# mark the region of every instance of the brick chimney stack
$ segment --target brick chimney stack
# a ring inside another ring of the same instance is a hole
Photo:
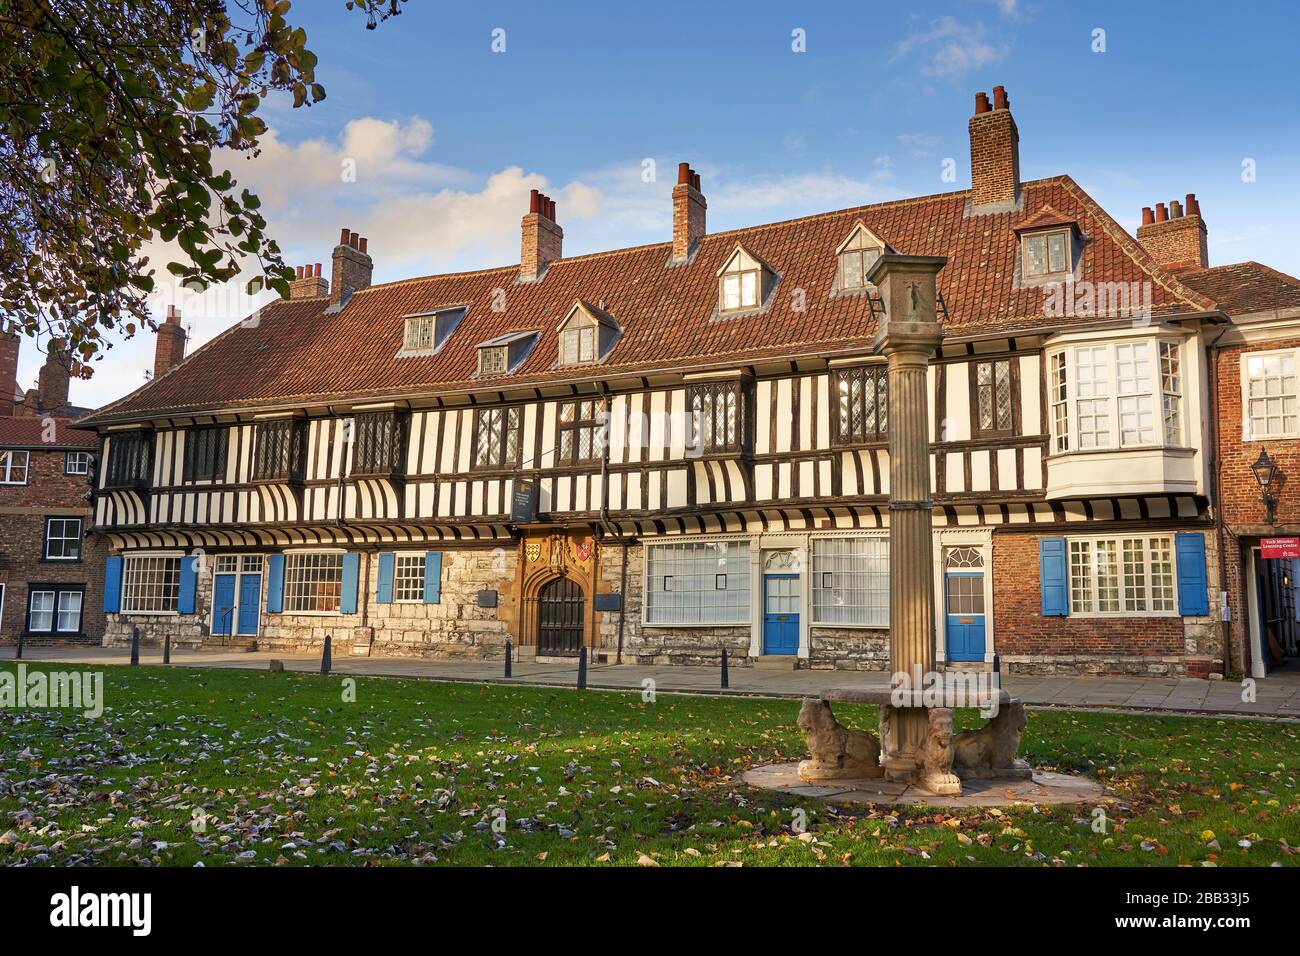
[[[1153,212],[1151,206],[1142,209],[1142,222],[1137,231],[1137,240],[1160,265],[1175,271],[1201,269],[1209,267],[1206,223],[1200,213],[1199,203],[1194,193],[1185,196],[1185,204],[1172,199],[1167,206],[1163,203],[1157,204]]]
[[[34,403],[37,413],[44,415],[60,416],[66,414],[69,407],[70,359],[63,340],[59,338],[53,338],[49,342],[45,361],[40,370]]]
[[[159,378],[181,363],[185,356],[187,334],[181,323],[181,312],[173,305],[169,305],[165,322],[157,328],[157,335],[153,379]]]
[[[294,299],[323,297],[329,295],[329,281],[322,277],[322,266],[320,262],[315,264],[296,267],[296,277],[290,282],[289,299]]]
[[[673,241],[672,262],[683,262],[688,259],[692,251],[706,233],[706,201],[700,187],[701,183],[700,176],[684,162],[678,166],[678,180],[672,191],[673,213]]]
[[[368,240],[344,227],[341,231],[340,241],[333,251],[332,276],[328,284],[331,304],[338,305],[345,295],[369,287],[372,279],[373,261],[367,251]]]
[[[1018,130],[1009,108],[1009,99],[1003,86],[995,86],[993,92],[993,103],[984,92],[976,93],[975,115],[969,120],[972,186],[972,205],[976,211],[998,211],[1013,208],[1018,200],[1019,186],[1019,143]]]
[[[522,219],[522,233],[520,277],[523,281],[535,281],[541,278],[549,263],[562,257],[562,246],[563,232],[556,222],[556,202],[533,188],[530,192],[530,210]]]
[[[19,392],[17,380],[19,355],[21,340],[16,332],[10,330],[0,321],[0,416],[10,416],[15,414],[14,401]]]

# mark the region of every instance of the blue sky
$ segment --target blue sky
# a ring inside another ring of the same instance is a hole
[[[292,16],[306,28],[329,99],[307,110],[268,103],[271,132],[261,157],[230,162],[238,179],[262,192],[271,227],[292,262],[327,262],[340,227],[356,228],[369,238],[378,281],[518,261],[518,223],[532,185],[555,197],[567,255],[670,238],[669,192],[678,160],[689,160],[702,174],[711,231],[870,202],[969,186],[967,127],[975,91],[1005,85],[1020,130],[1023,179],[1069,173],[1127,228],[1136,229],[1141,207],[1196,192],[1207,221],[1212,265],[1254,259],[1300,274],[1294,225],[1300,217],[1300,106],[1292,75],[1300,21],[1290,4],[1033,3],[1022,0],[958,0],[948,3],[548,4],[454,4],[409,0],[402,15],[369,32],[340,0],[297,0]],[[152,359],[153,335],[146,333],[111,350],[91,381],[73,383],[73,402],[101,405],[140,385]],[[241,317],[249,305],[231,293],[180,303],[196,346]],[[27,344],[19,380],[30,385],[41,357]],[[794,30],[805,31],[806,53],[792,50]],[[940,178],[948,158],[955,160],[955,183]],[[504,30],[505,52],[492,52],[496,29]],[[1242,181],[1246,160],[1253,160],[1254,182]],[[658,177],[645,182],[649,159]]]

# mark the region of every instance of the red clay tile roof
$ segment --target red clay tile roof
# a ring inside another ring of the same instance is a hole
[[[1215,301],[1222,310],[1231,315],[1282,309],[1300,308],[1300,280],[1254,261],[1239,263],[1180,273],[1180,281]]]
[[[1043,206],[1031,215],[1017,222],[1014,228],[1018,232],[1044,228],[1060,225],[1074,225],[1075,221],[1073,217],[1065,216],[1048,204]]]
[[[0,416],[0,447],[11,448],[26,448],[42,450],[97,450],[99,437],[96,431],[70,427],[68,419],[54,419],[53,441],[46,441],[46,418],[37,416]]]
[[[346,400],[353,397],[476,390],[721,365],[773,357],[823,354],[869,347],[875,325],[866,296],[831,294],[837,266],[834,251],[859,221],[900,254],[948,256],[938,283],[948,309],[948,334],[1011,333],[1060,326],[1061,319],[1044,320],[1045,288],[1021,288],[1014,282],[1017,248],[1014,227],[1045,206],[1076,223],[1085,239],[1080,280],[1152,283],[1152,311],[1156,316],[1213,309],[1213,302],[1162,271],[1138,244],[1067,176],[1022,184],[1023,210],[970,216],[968,190],[865,206],[705,236],[688,264],[670,266],[671,242],[556,260],[537,283],[518,283],[518,266],[404,280],[360,290],[337,314],[322,314],[327,298],[280,301],[262,308],[258,321],[238,324],[215,338],[170,372],[88,418],[91,423],[145,417],[151,414]],[[577,299],[602,303],[624,332],[604,362],[595,369],[557,368],[557,324]],[[731,319],[717,318],[717,272],[739,243],[773,267],[780,279],[764,310]],[[436,356],[396,358],[403,343],[403,315],[469,303],[468,313]],[[539,344],[511,375],[478,377],[475,345],[520,327],[541,330]],[[804,289],[807,311],[791,311],[793,290]],[[494,289],[505,292],[506,311],[493,311]]]

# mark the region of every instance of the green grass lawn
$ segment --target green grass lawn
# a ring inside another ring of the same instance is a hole
[[[0,710],[0,864],[267,864],[652,865],[1262,865],[1300,862],[1300,727],[1270,723],[1032,711],[1022,750],[1036,767],[1081,772],[1101,780],[1114,797],[1106,833],[1093,832],[1090,806],[960,812],[865,807],[840,813],[824,803],[747,789],[736,781],[746,767],[805,755],[795,724],[798,701],[666,695],[650,703],[635,694],[360,678],[352,702],[344,701],[346,678],[245,671],[104,667],[105,711],[97,720],[69,710]],[[845,722],[870,726],[867,710],[836,706]]]

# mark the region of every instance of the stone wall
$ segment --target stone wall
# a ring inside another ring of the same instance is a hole
[[[813,626],[810,630],[810,656],[806,666],[812,669],[833,669],[887,672],[889,665],[889,639],[887,630],[855,628],[841,628]]]
[[[516,552],[512,548],[482,548],[443,551],[440,603],[375,603],[379,566],[376,552],[362,555],[364,591],[358,595],[358,614],[262,614],[257,649],[293,653],[320,653],[328,633],[336,653],[350,653],[353,645],[368,645],[373,656],[488,659],[501,656],[513,614],[510,591],[515,575]],[[214,554],[209,554],[196,591],[196,615],[108,615],[107,641],[118,645],[129,644],[132,625],[140,627],[142,643],[160,646],[165,635],[170,633],[174,646],[206,644],[212,646],[243,640],[237,636],[228,640],[208,634],[213,585]],[[476,605],[479,590],[498,591],[498,608],[481,608]],[[265,609],[265,574],[262,605]]]

